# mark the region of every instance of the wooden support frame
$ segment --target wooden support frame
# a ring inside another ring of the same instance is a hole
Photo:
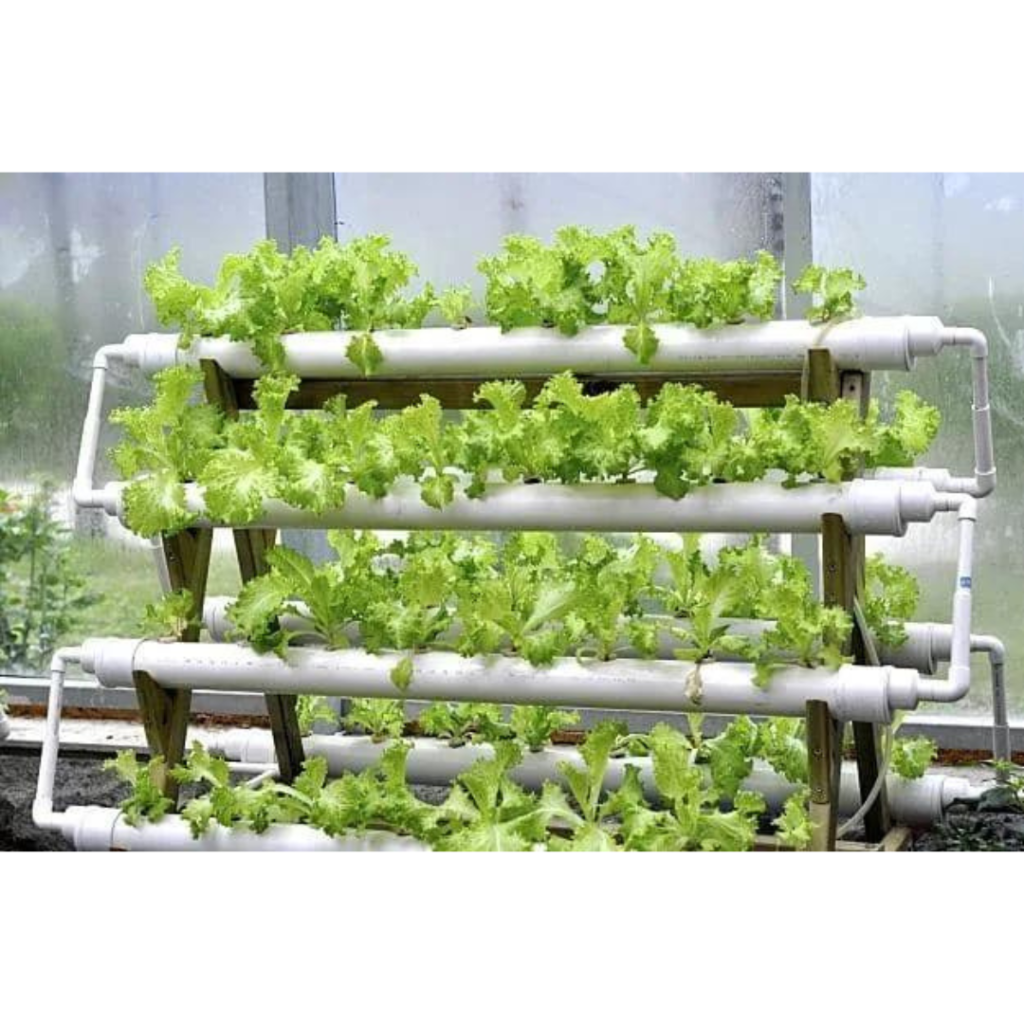
[[[145,673],[137,672],[133,677],[146,738],[152,754],[164,757],[159,783],[165,795],[175,800],[178,786],[169,773],[169,769],[182,760],[191,703],[191,690],[166,690]],[[171,590],[188,589],[193,598],[190,620],[179,635],[178,640],[198,641],[212,548],[213,530],[206,528],[198,529],[192,528],[162,540]]]
[[[423,393],[431,395],[446,409],[470,409],[476,407],[473,396],[482,382],[491,378],[427,378],[415,379],[375,376],[371,378],[336,380],[303,380],[297,390],[289,396],[288,407],[295,409],[316,409],[336,395],[345,395],[351,407],[372,400],[383,410],[400,409],[417,402]],[[800,373],[766,372],[759,374],[684,375],[624,374],[611,378],[576,375],[586,394],[600,394],[623,384],[633,384],[643,400],[650,398],[667,382],[699,385],[716,393],[719,398],[739,407],[775,407],[783,405],[787,396],[800,393],[802,379]],[[238,407],[254,408],[254,380],[231,381]],[[528,401],[532,401],[548,377],[522,377]]]
[[[266,699],[281,780],[288,783],[300,772],[304,755],[297,715],[297,698],[292,695],[267,694]],[[242,581],[247,582],[268,569],[266,554],[276,542],[276,530],[234,529],[233,535]],[[214,362],[202,361],[207,400],[219,406],[230,418],[238,417],[239,403],[234,381]]]
[[[833,401],[842,396],[857,403],[862,414],[867,412],[869,377],[858,373],[840,375],[827,349],[809,351],[803,373],[723,374],[693,380],[735,405],[763,407],[780,406],[789,394],[800,394],[808,400]],[[810,700],[805,708],[811,794],[812,849],[837,849],[838,800],[845,724],[834,719],[826,702]],[[377,378],[370,380],[303,381],[288,405],[298,409],[317,409],[335,395],[344,394],[354,403],[374,399],[382,409],[401,409],[424,393],[433,394],[447,408],[472,408],[473,395],[483,378],[443,379],[414,381]],[[864,540],[850,536],[839,516],[822,517],[823,601],[845,608],[851,615],[863,592]],[[171,767],[182,759],[191,698],[190,691],[166,691],[141,672],[135,681],[149,745]],[[182,640],[197,640],[212,545],[212,529],[191,529],[163,540],[172,588],[188,587],[193,593],[196,619],[181,635]],[[290,782],[299,771],[304,755],[294,696],[267,694],[266,699],[282,781]],[[236,417],[240,409],[253,407],[253,381],[232,379],[215,362],[202,361],[207,400],[221,408],[227,417]],[[234,529],[233,536],[242,581],[248,581],[268,570],[267,555],[277,541],[275,530]],[[878,728],[868,723],[853,723],[861,793],[866,794],[873,786],[880,770]],[[651,375],[625,375],[620,379],[582,379],[587,393],[600,393],[623,383],[634,383],[643,399],[649,397],[671,378]],[[876,849],[899,848],[890,832],[888,811],[883,794],[864,821],[868,838]],[[848,651],[859,664],[866,660],[864,638],[855,631]],[[526,380],[530,398],[541,388],[544,378]],[[166,774],[162,783],[168,796],[177,795],[173,780]]]
[[[821,539],[822,603],[842,607],[853,619],[855,603],[864,601],[865,538],[850,536],[840,516],[826,515],[822,521]],[[840,375],[827,349],[809,351],[804,373],[803,396],[812,401],[830,402],[842,398],[855,403],[861,416],[867,415],[870,398],[870,378],[868,374],[848,372]],[[852,723],[861,798],[865,798],[874,787],[881,770],[880,729],[875,723]],[[892,826],[884,786],[864,819],[865,836],[871,842],[880,842]],[[858,664],[868,663],[865,639],[855,625],[846,653]],[[812,739],[808,731],[809,748]]]
[[[832,717],[827,701],[808,701],[806,707],[806,739],[809,759],[810,815],[812,830],[810,849],[816,851],[835,850],[837,837],[839,792],[842,757],[843,724]]]

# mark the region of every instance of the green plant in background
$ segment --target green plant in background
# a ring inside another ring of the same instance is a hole
[[[494,741],[505,737],[509,730],[502,720],[502,711],[499,705],[480,703],[434,702],[425,709],[417,720],[425,735],[447,740],[451,747],[463,746],[468,742],[483,742]]]
[[[297,706],[296,710],[300,734],[309,735],[317,722],[323,722],[335,726],[338,722],[338,715],[331,707],[326,698],[321,695],[299,695],[297,699]]]
[[[2,301],[0,305],[0,435],[3,439],[4,462],[8,470],[21,467],[31,471],[65,469],[65,447],[77,440],[77,433],[53,429],[56,411],[81,402],[81,383],[67,371],[68,355],[66,345],[54,321],[36,308],[20,302]]]
[[[131,788],[130,795],[120,804],[126,821],[133,826],[139,826],[143,820],[156,823],[174,808],[174,802],[163,794],[162,783],[164,775],[165,761],[161,754],[140,763],[134,751],[121,750],[115,757],[102,763],[104,770],[112,771]]]
[[[531,752],[541,751],[551,740],[553,733],[579,723],[580,717],[579,712],[544,706],[518,705],[512,711],[510,725],[517,741],[525,745]]]
[[[937,756],[937,744],[928,736],[916,736],[905,738],[894,738],[891,765],[892,771],[900,777],[909,780],[921,778],[929,766]]]
[[[1010,761],[997,759],[984,763],[994,769],[1000,779],[998,784],[987,789],[979,802],[979,810],[1001,811],[1006,810],[1024,812],[1024,768]]]
[[[200,624],[194,608],[194,596],[190,590],[184,588],[161,596],[159,601],[147,604],[140,625],[140,632],[143,636],[159,639],[176,639],[190,627]]]
[[[396,739],[402,736],[405,726],[404,702],[399,700],[356,698],[350,702],[348,712],[342,720],[342,725],[347,729],[357,729],[369,735],[374,743],[380,743],[387,739]]]
[[[0,490],[0,664],[23,669],[43,669],[63,635],[73,628],[81,611],[90,601],[83,578],[74,571],[70,533],[54,519],[50,511],[53,494],[53,485],[45,485],[29,498],[22,498]]]
[[[808,294],[818,297],[820,301],[808,309],[808,318],[813,324],[852,316],[857,312],[853,299],[853,294],[866,288],[865,279],[858,273],[848,268],[830,269],[815,265],[808,265],[793,284],[793,290],[799,294]]]

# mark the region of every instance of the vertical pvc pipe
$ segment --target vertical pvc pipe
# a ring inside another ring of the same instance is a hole
[[[92,364],[93,372],[86,414],[84,420],[75,477],[72,488],[72,499],[79,508],[102,507],[102,500],[94,488],[95,465],[101,428],[106,377],[110,358],[119,358],[122,352],[121,346],[103,346],[94,354]]]
[[[51,679],[46,721],[40,761],[36,795],[33,805],[32,818],[37,827],[49,829],[60,829],[63,815],[53,813],[52,803],[56,766],[59,750],[59,734],[66,667],[69,662],[80,661],[80,648],[61,648],[52,656],[50,669]]]

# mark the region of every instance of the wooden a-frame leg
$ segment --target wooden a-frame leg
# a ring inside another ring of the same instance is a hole
[[[865,552],[864,538],[850,536],[840,516],[825,515],[822,526],[822,545],[823,603],[842,606],[852,617],[855,600],[862,599]],[[859,789],[862,799],[873,790],[881,770],[880,729],[875,723],[854,722],[853,731],[857,762]],[[866,839],[871,842],[879,842],[889,830],[891,823],[886,791],[883,787],[865,817],[863,825]],[[867,662],[864,640],[855,623],[848,651],[859,665]]]
[[[842,758],[842,724],[832,717],[826,701],[808,701],[806,705],[806,736],[809,764],[810,800],[809,808],[812,831],[810,847],[811,851],[831,851],[835,849],[838,820],[839,789]]]
[[[281,781],[289,783],[300,773],[305,755],[297,715],[297,698],[293,695],[265,694]],[[266,553],[274,546],[277,532],[268,530],[248,530],[240,529],[233,532],[242,580],[246,582],[266,571],[267,567]]]
[[[851,537],[840,516],[826,515],[822,523],[822,602],[840,606],[853,617],[855,600],[863,598],[865,554],[864,537]],[[826,348],[810,350],[804,369],[802,393],[807,401],[832,402],[841,398],[854,403],[862,417],[868,414],[870,395],[870,375],[858,372],[840,373]],[[876,724],[854,722],[853,731],[857,759],[859,788],[863,799],[873,788],[880,772],[880,729]],[[871,841],[880,841],[891,826],[886,792],[884,787],[863,821],[866,837]],[[859,665],[867,663],[865,644],[859,630],[855,627],[847,651]]]
[[[304,754],[297,716],[297,698],[292,695],[267,694],[265,698],[272,730],[281,781],[288,783],[300,772]],[[233,533],[242,581],[247,582],[267,570],[266,553],[276,542],[276,530],[236,529]],[[215,362],[204,360],[200,362],[204,373],[204,386],[208,402],[220,407],[228,418],[237,418],[239,411],[239,403],[234,381]]]
[[[145,673],[137,672],[133,677],[142,720],[150,752],[165,759],[159,784],[164,794],[173,800],[177,798],[178,785],[168,771],[183,759],[191,701],[191,690],[165,689]],[[177,639],[191,643],[198,639],[207,582],[213,534],[212,529],[196,528],[185,530],[171,537],[163,538],[164,553],[172,590],[188,589],[193,597],[191,621]]]

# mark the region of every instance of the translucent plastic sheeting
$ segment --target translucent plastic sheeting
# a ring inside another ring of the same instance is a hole
[[[1000,482],[994,494],[980,503],[976,548],[974,619],[976,630],[999,635],[1007,645],[1007,680],[1012,714],[1024,712],[1024,505],[1020,502],[1024,477],[1024,447],[1019,443],[1024,422],[1024,226],[1024,174],[816,174],[811,176],[814,260],[824,264],[856,267],[869,282],[859,304],[866,314],[881,315],[910,309],[981,329],[989,338],[994,440]],[[943,427],[927,461],[932,465],[955,465],[970,457],[969,356],[965,353],[918,367],[912,387],[943,411]],[[952,522],[937,521],[927,526],[914,526],[898,543],[876,540],[870,545],[916,572],[922,584],[921,617],[942,617],[942,581],[952,573],[955,547]],[[908,383],[902,375],[875,374],[872,380],[872,393],[884,403]],[[988,708],[987,688],[977,687],[958,711]]]

